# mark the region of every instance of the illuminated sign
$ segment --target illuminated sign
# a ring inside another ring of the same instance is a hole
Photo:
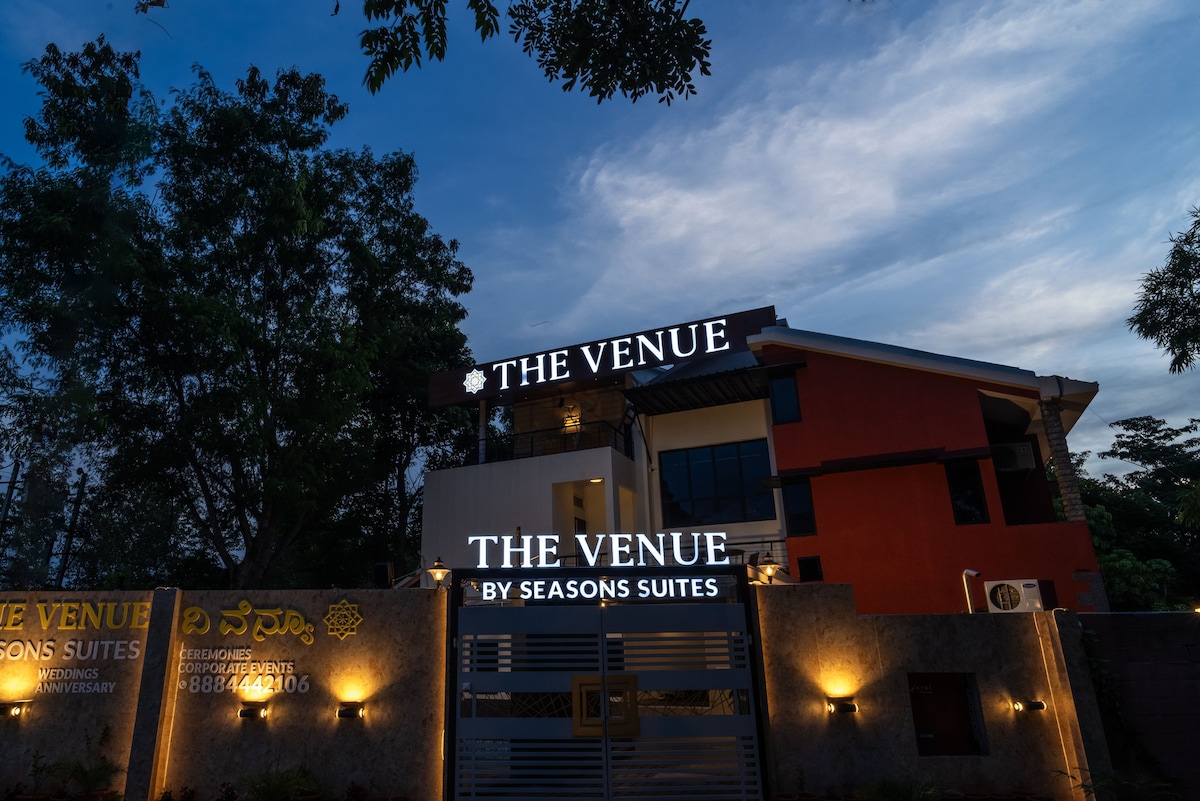
[[[114,694],[122,686],[117,678],[127,678],[120,666],[142,659],[144,647],[143,632],[149,627],[150,601],[87,600],[75,598],[53,598],[47,599],[6,597],[0,600],[0,667],[14,667],[19,663],[36,663],[36,674],[29,672],[29,696],[57,694]]]
[[[610,553],[609,567],[683,566],[719,566],[731,564],[725,550],[726,533],[722,532],[690,533],[673,532],[652,535],[621,533],[596,535],[593,544],[587,534],[577,534],[574,539],[581,557],[589,568],[598,566],[606,544]],[[468,545],[478,547],[477,569],[490,569],[495,557],[500,556],[500,568],[557,568],[561,565],[558,553],[559,535],[519,535],[478,535],[468,537]],[[690,545],[690,560],[685,554]]]
[[[588,577],[477,581],[483,601],[518,599],[529,601],[598,601],[711,599],[723,596],[725,589],[715,577],[672,576],[668,577],[586,576]],[[725,549],[726,534],[722,532],[673,533],[648,534],[619,533],[590,535],[576,534],[573,541],[581,563],[591,568],[656,568],[731,565]],[[477,550],[477,569],[497,567],[501,569],[558,568],[563,565],[559,557],[560,535],[480,535],[468,537],[468,544]]]
[[[584,600],[668,600],[711,599],[722,595],[722,588],[716,577],[623,578],[600,577],[577,579],[528,579],[517,582],[488,580],[479,581],[481,597],[485,602],[507,599],[561,601]]]
[[[478,365],[472,368],[440,373],[430,380],[430,401],[433,406],[534,391],[568,382],[600,378],[633,370],[678,364],[706,356],[746,350],[746,337],[776,323],[774,307],[763,308],[640,332]]]

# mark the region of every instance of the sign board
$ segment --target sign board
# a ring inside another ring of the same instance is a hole
[[[477,553],[476,569],[501,573],[516,570],[523,571],[521,579],[483,578],[478,579],[482,601],[510,600],[579,602],[584,601],[694,601],[728,596],[728,587],[714,576],[652,574],[620,575],[624,568],[655,568],[729,567],[731,563],[725,548],[726,534],[722,532],[673,533],[648,534],[639,533],[576,534],[573,543],[586,568],[617,568],[613,575],[590,574],[584,569],[569,570],[560,578],[559,535],[477,535],[468,537],[468,543]],[[529,577],[530,572],[552,572],[553,577]]]
[[[631,371],[684,363],[703,357],[747,350],[747,338],[776,323],[774,307],[762,308],[589,342],[440,373],[430,379],[430,405],[439,406],[496,398],[503,400],[537,393],[570,383],[610,377]]]

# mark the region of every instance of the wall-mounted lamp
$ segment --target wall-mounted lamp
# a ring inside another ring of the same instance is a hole
[[[830,697],[826,698],[826,709],[829,714],[850,714],[857,713],[859,709],[858,705],[850,695],[843,697]]]
[[[365,706],[363,702],[340,702],[338,707],[335,712],[336,718],[340,719],[365,718]]]
[[[781,565],[774,560],[770,551],[768,551],[765,557],[759,566],[766,575],[768,579],[769,584],[773,582],[773,578]]]
[[[1012,706],[1013,710],[1018,712],[1025,711],[1036,711],[1045,710],[1046,706],[1045,702],[1036,700],[1030,701],[1013,701]]]
[[[435,580],[436,588],[440,589],[442,584],[446,577],[451,571],[444,563],[439,556],[428,570],[432,578]]]
[[[237,713],[238,719],[266,719],[268,716],[268,709],[266,701],[243,701]]]
[[[0,704],[0,709],[5,717],[18,718],[28,713],[27,707],[30,702],[27,700],[18,700],[20,701],[9,702],[4,704]]]
[[[603,478],[591,478],[590,480],[589,478],[589,483],[597,484],[603,482]]]

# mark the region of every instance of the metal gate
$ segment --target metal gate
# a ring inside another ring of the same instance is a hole
[[[739,581],[729,574],[720,580],[730,590],[723,602],[685,603],[602,603],[597,601],[533,606],[457,606],[450,675],[452,696],[447,777],[449,799],[708,799],[712,801],[760,801],[762,794],[752,643]]]

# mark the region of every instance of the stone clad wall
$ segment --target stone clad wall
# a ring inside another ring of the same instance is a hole
[[[81,755],[86,737],[95,742],[101,729],[108,728],[107,756],[128,770],[113,785],[131,800],[155,798],[165,789],[193,788],[199,801],[216,799],[221,784],[272,771],[305,768],[330,797],[342,797],[350,781],[363,785],[371,797],[440,798],[445,662],[445,593],[425,590],[331,590],[325,591],[183,592],[172,590],[155,593],[89,593],[82,603],[131,605],[128,626],[83,629],[69,596],[1,594],[10,614],[17,603],[25,606],[20,628],[4,630],[2,639],[27,643],[8,652],[0,664],[0,702],[28,698],[28,714],[0,721],[0,788],[30,783],[34,758],[55,763]],[[96,677],[53,684],[49,672],[38,685],[38,669],[86,666]],[[334,713],[342,701],[362,701],[366,712],[363,718],[338,719]],[[266,719],[238,719],[244,701],[262,701],[268,710]],[[39,658],[28,658],[33,642],[40,643]]]
[[[1078,768],[1107,769],[1105,742],[1082,648],[1076,615],[1067,612],[959,615],[857,615],[848,585],[759,586],[757,595],[770,723],[769,760],[777,793],[851,793],[884,779],[915,780],[966,793],[1030,792],[1061,801],[1084,798],[1058,771],[1078,774]],[[967,756],[919,756],[908,677],[912,673],[973,673],[982,725],[983,754]],[[860,710],[855,714],[830,715],[824,699],[852,695]],[[1012,700],[1042,700],[1048,705],[1044,711],[1014,712]]]
[[[351,781],[364,786],[369,797],[431,801],[442,798],[447,592],[431,590],[360,590],[205,592],[161,590],[150,593],[1,593],[0,601],[0,704],[26,700],[22,716],[0,718],[0,789],[32,788],[34,766],[106,756],[127,770],[110,783],[131,801],[151,801],[169,788],[177,799],[187,786],[199,801],[215,800],[225,781],[245,788],[246,777],[304,767],[330,798],[342,798]],[[1076,615],[1064,612],[978,615],[857,615],[847,585],[777,585],[756,587],[767,711],[763,746],[768,781],[775,793],[851,793],[882,779],[917,779],[964,792],[1032,792],[1057,801],[1084,801],[1059,772],[1107,771],[1105,743]],[[910,692],[914,673],[971,674],[985,745],[980,755],[919,757]],[[824,707],[827,696],[852,696],[859,712],[831,715]],[[334,714],[340,702],[363,702],[366,716],[340,719]],[[265,703],[266,719],[237,717],[245,702]],[[1016,713],[1012,700],[1043,700],[1046,710]]]
[[[62,780],[34,768],[104,755],[122,765],[127,761],[138,700],[152,606],[152,593],[105,592],[81,594],[60,591],[39,593],[0,593],[0,703],[6,713],[13,702],[27,701],[19,718],[5,714],[0,724],[0,788],[8,789],[22,783],[27,791],[52,792],[62,784]],[[116,776],[117,790],[122,788],[124,776]]]

